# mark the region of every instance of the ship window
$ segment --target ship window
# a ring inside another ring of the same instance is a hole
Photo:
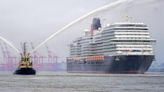
[[[131,26],[138,27],[148,27],[146,25],[142,25],[136,24],[138,25],[132,24],[125,24],[121,25],[111,25],[111,27],[131,27],[129,26],[133,27]]]
[[[115,40],[112,42],[152,42],[149,40]]]
[[[149,30],[146,28],[113,28],[111,30]],[[134,31],[132,31],[132,32],[133,32]]]
[[[96,64],[102,64],[102,62],[96,62]]]
[[[132,50],[132,52],[141,52],[141,50]]]
[[[21,58],[21,61],[24,61],[24,58]]]
[[[21,66],[24,66],[24,64],[21,64]]]
[[[94,61],[92,62],[90,63],[92,64],[96,64],[96,62]]]

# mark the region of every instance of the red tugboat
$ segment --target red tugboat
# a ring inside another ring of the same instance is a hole
[[[27,53],[26,49],[27,51],[26,47],[26,43],[24,43],[23,46],[23,53],[21,53],[21,59],[19,63],[18,69],[14,72],[14,74],[21,75],[35,75],[36,73],[37,72],[33,69],[32,65],[32,62],[30,60],[30,55],[31,54]]]

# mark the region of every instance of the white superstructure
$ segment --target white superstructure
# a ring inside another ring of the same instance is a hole
[[[156,42],[155,41],[154,39],[151,39],[150,34],[148,30],[148,26],[143,23],[135,23],[127,22],[124,22],[120,23],[116,23],[105,27],[99,30],[95,30],[94,29],[93,34],[88,35],[88,34],[75,40],[71,45],[70,51],[70,55],[74,57],[83,56],[91,56],[102,55],[106,56],[123,55],[153,55],[153,50],[152,43]]]

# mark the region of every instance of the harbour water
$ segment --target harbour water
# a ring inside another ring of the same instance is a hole
[[[158,73],[135,74],[87,74],[73,73],[57,72],[59,73],[53,72],[39,72],[37,75],[29,76],[13,75],[11,72],[9,73],[0,72],[0,92],[164,92],[164,74]]]

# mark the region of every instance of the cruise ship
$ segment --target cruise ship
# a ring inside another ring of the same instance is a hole
[[[142,74],[146,72],[152,63],[155,57],[153,50],[153,45],[156,41],[157,40],[151,38],[149,30],[147,25],[143,23],[127,22],[114,23],[106,26],[105,27],[101,27],[100,19],[98,18],[94,18],[92,22],[91,29],[92,30],[86,31],[85,30],[85,35],[82,37],[80,37],[73,41],[70,45],[70,55],[67,59],[67,72],[73,72],[94,73],[107,73],[130,74],[128,73],[137,74]]]

